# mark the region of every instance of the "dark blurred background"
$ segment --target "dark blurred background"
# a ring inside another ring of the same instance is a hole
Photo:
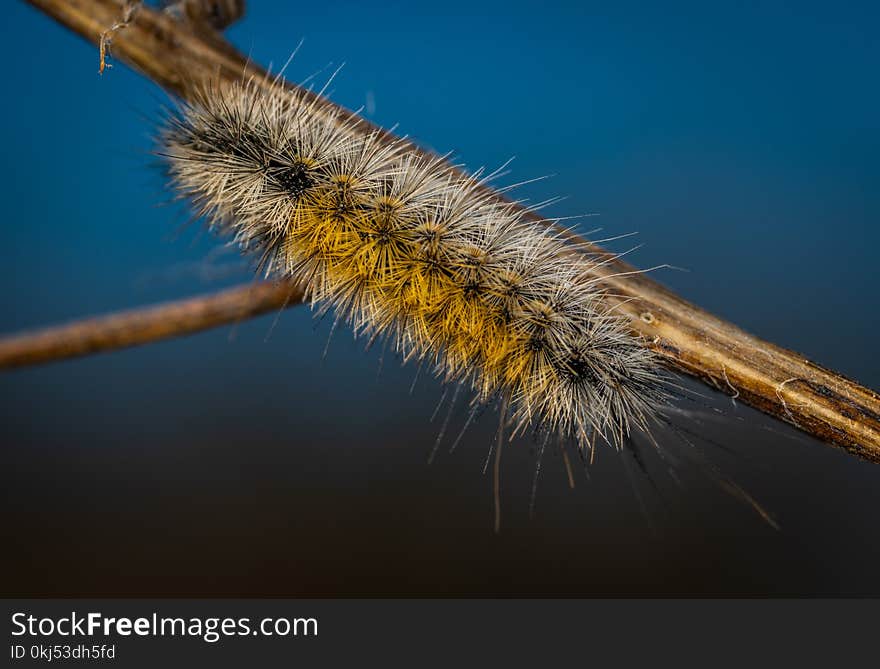
[[[268,317],[184,339],[1,375],[2,595],[880,595],[880,471],[696,385],[708,398],[686,403],[677,423],[700,435],[694,446],[771,510],[782,529],[774,530],[694,467],[684,470],[678,487],[656,458],[646,458],[647,476],[630,459],[602,450],[587,482],[579,465],[570,491],[559,452],[546,455],[532,521],[527,512],[536,445],[527,437],[505,451],[502,534],[493,535],[491,481],[480,472],[497,420],[489,412],[469,431],[458,449],[426,464],[442,418],[429,422],[443,389],[424,373],[410,395],[414,371],[387,356],[379,376],[379,356],[339,328],[322,363],[331,319],[316,324],[305,307]],[[877,326],[880,105],[877,3],[680,3],[440,2],[251,2],[247,17],[228,34],[258,62],[282,64],[302,37],[306,42],[287,72],[290,79],[323,81],[342,60],[347,64],[332,85],[332,98],[441,151],[453,150],[471,167],[498,165],[516,155],[510,182],[554,174],[519,191],[533,200],[564,194],[552,215],[599,214],[580,223],[607,236],[638,231],[635,265],[676,264],[656,277],[684,296],[759,335],[878,388]],[[2,186],[5,238],[0,257],[0,330],[8,332],[209,291],[250,279],[249,267],[171,205],[149,151],[165,93],[119,64],[99,78],[96,49],[22,3],[10,3],[3,24]],[[658,437],[674,453],[690,449],[674,432]],[[451,417],[453,434],[466,416],[462,405]],[[628,468],[647,509],[647,519],[629,482]]]

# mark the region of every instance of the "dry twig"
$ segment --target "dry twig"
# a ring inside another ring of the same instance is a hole
[[[759,339],[681,299],[619,259],[608,257],[609,262],[596,269],[596,276],[619,301],[619,310],[628,316],[632,326],[671,367],[695,376],[718,389],[731,389],[744,402],[865,459],[880,463],[880,395],[816,364],[797,354]],[[252,75],[259,77],[266,73],[220,39],[208,39],[163,15],[144,7],[114,40],[114,54],[170,91],[186,97],[194,85],[211,77],[234,81]],[[27,0],[90,41],[96,41],[104,31],[118,21],[123,4],[112,0]],[[535,214],[529,214],[536,224],[549,224]],[[374,127],[363,122],[359,127],[366,133]],[[333,103],[322,99],[318,104],[334,109]]]
[[[123,348],[189,334],[253,317],[300,303],[303,295],[301,289],[290,283],[271,283],[267,282],[233,288],[218,293],[80,321],[71,324],[0,339],[0,369],[25,366]]]

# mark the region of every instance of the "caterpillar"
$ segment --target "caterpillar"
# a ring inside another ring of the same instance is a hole
[[[581,449],[599,440],[619,449],[634,429],[648,432],[668,399],[662,367],[611,306],[589,271],[600,261],[566,239],[561,230],[542,227],[525,218],[522,210],[489,194],[482,171],[470,174],[450,170],[446,157],[417,155],[403,139],[389,141],[380,131],[356,127],[361,122],[317,104],[316,99],[278,84],[252,81],[211,83],[172,110],[157,137],[172,189],[218,232],[232,239],[266,276],[294,278],[305,286],[309,300],[323,311],[332,307],[360,336],[388,337],[405,361],[416,360],[432,365],[440,379],[471,389],[474,407],[497,402],[513,435],[529,428],[575,442]]]

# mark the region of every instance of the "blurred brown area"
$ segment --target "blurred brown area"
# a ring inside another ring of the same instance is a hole
[[[325,364],[320,359],[328,325],[311,334],[310,314],[304,310],[287,313],[266,342],[271,317],[241,325],[234,341],[221,331],[150,347],[4,375],[0,380],[4,408],[2,462],[4,548],[1,592],[8,596],[61,595],[533,596],[646,595],[878,595],[880,579],[873,563],[880,547],[874,467],[804,437],[720,396],[681,403],[689,414],[675,417],[693,447],[671,430],[657,434],[664,449],[677,458],[697,451],[751,492],[776,518],[782,530],[773,530],[751,509],[720,490],[698,466],[682,466],[677,484],[660,459],[643,446],[646,475],[632,459],[601,448],[588,480],[574,457],[576,488],[570,491],[559,450],[548,448],[538,488],[535,518],[529,520],[528,505],[537,447],[528,436],[510,445],[504,454],[502,533],[493,534],[491,480],[480,471],[498,419],[489,410],[467,433],[454,454],[446,452],[468,412],[460,399],[436,462],[426,463],[447,407],[428,422],[443,389],[424,370],[410,395],[414,367],[401,368],[388,352],[378,379],[379,350],[365,355],[344,329],[336,334]],[[648,511],[645,517],[629,481],[628,467]],[[298,331],[302,344],[295,353],[288,344]]]

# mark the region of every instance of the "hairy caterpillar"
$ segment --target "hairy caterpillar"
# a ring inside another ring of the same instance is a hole
[[[476,406],[498,400],[515,433],[530,427],[572,440],[582,447],[600,440],[619,448],[633,429],[648,431],[666,397],[659,363],[603,300],[603,294],[588,274],[595,260],[553,231],[525,220],[519,210],[486,195],[482,175],[451,174],[444,158],[416,156],[403,141],[380,141],[380,132],[358,133],[342,115],[319,107],[305,96],[276,84],[270,87],[245,82],[232,85],[211,84],[174,112],[161,132],[160,142],[173,188],[218,230],[231,236],[244,252],[257,256],[260,269],[269,275],[294,277],[304,283],[313,302],[334,307],[367,337],[389,336],[405,360],[420,359],[433,364],[441,378],[471,387]]]

